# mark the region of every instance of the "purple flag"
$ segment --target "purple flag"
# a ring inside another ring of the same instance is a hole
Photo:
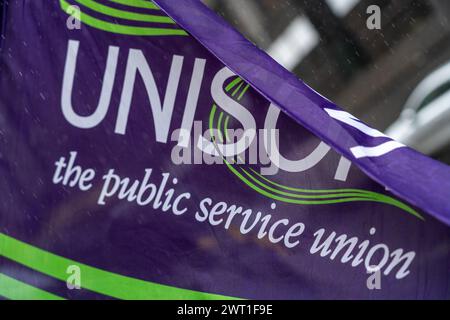
[[[422,155],[361,122],[301,82],[240,35],[197,0],[78,0],[36,1],[10,0],[4,8],[0,60],[0,173],[0,296],[10,299],[118,298],[123,299],[306,299],[395,298],[410,299],[449,298],[450,198],[450,167]]]

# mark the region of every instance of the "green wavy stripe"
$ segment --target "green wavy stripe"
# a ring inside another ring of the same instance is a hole
[[[233,98],[242,87],[244,83],[245,82],[241,82],[236,88],[232,94]]]
[[[319,200],[316,199],[328,198],[335,198],[338,196],[328,195],[307,195],[303,196],[299,195],[285,193],[284,195],[288,195],[294,198],[309,199],[314,199],[316,200],[308,200],[292,199],[272,194],[264,189],[262,189],[254,184],[246,178],[241,174],[225,159],[223,160],[231,171],[236,175],[247,185],[251,188],[259,193],[264,195],[272,199],[284,202],[292,203],[297,204],[307,204],[311,205],[316,204],[330,204],[347,202],[358,201],[364,201],[373,200],[370,198],[359,197],[362,195],[361,194],[351,195],[347,198],[343,199]],[[245,169],[241,168],[253,181],[259,181],[247,173]],[[210,130],[214,129],[213,128],[212,124],[214,121],[214,115],[211,120],[210,116]],[[259,183],[260,186],[266,188],[265,184]],[[274,192],[280,194],[279,190],[278,192]],[[276,190],[273,189],[269,191]]]
[[[243,97],[245,93],[246,93],[250,86],[248,83],[245,88],[244,87],[244,91],[243,89],[240,95],[239,94],[238,101],[240,101]]]
[[[308,194],[299,194],[291,193],[279,190],[271,187],[265,184],[254,177],[247,171],[243,167],[239,168],[244,172],[245,175],[258,185],[273,193],[285,196],[294,198],[309,199],[329,199],[333,198],[356,197],[361,197],[367,195],[364,199],[378,199],[370,197],[368,194],[357,192],[359,193],[337,193],[321,194],[314,195]]]
[[[391,205],[401,209],[409,213],[422,220],[425,220],[419,213],[407,205],[391,197],[378,193],[370,191],[358,189],[344,189],[324,190],[329,194],[323,195],[317,195],[317,190],[315,195],[298,195],[281,191],[270,187],[261,182],[241,167],[239,168],[244,171],[246,175],[262,187],[269,191],[293,198],[308,199],[318,199],[342,197],[343,198],[345,197],[353,199],[349,202],[357,201],[353,197],[357,197],[361,199],[360,201],[373,202],[381,203]],[[253,184],[249,185],[250,181],[246,179],[246,184],[255,190],[262,190]],[[339,194],[340,190],[354,190],[357,192],[344,192]],[[291,199],[287,198],[284,202],[293,203]],[[214,113],[213,116],[209,124],[214,123]],[[265,178],[254,170],[249,168],[259,176]],[[279,200],[280,197],[274,198],[271,199]],[[223,129],[227,132],[227,126]],[[300,190],[309,190],[307,189],[297,189]]]
[[[213,106],[210,113],[209,120],[209,126],[211,138],[212,139],[214,140],[215,138],[213,132],[213,122],[215,117],[215,113],[217,108],[216,105],[213,105]]]
[[[4,297],[11,300],[65,300],[65,299],[50,293],[17,280],[13,278],[7,276],[3,274],[0,274],[0,296]]]
[[[376,196],[380,195],[380,194],[373,192],[360,189],[305,189],[288,187],[274,182],[267,178],[262,175],[252,168],[248,168],[255,174],[259,176],[258,177],[271,184],[275,186],[286,190],[298,192],[303,193],[315,193],[313,194],[320,193],[350,193],[354,194],[358,193],[360,194]],[[229,141],[228,132],[228,125],[230,117],[228,115],[225,121],[223,130],[226,136],[226,140]],[[223,112],[221,112],[219,118],[218,127],[219,127],[218,131],[221,132],[220,128],[221,124],[221,119],[223,116]],[[214,120],[214,114],[216,111],[217,107],[213,106],[215,109],[213,115]]]
[[[228,92],[241,82],[242,82],[242,79],[238,77],[235,79],[226,86],[225,90]]]
[[[132,7],[143,8],[147,9],[160,10],[160,8],[155,4],[149,1],[137,0],[109,0],[109,1],[123,5],[129,6]]]
[[[247,185],[257,192],[275,200],[291,203],[298,204],[327,204],[348,202],[355,201],[366,201],[369,199],[367,198],[356,197],[352,198],[351,197],[344,199],[320,200],[308,200],[291,199],[272,194],[261,188],[252,183],[241,174],[225,159],[223,159],[229,169],[243,181]],[[215,117],[215,113],[217,108],[214,104],[211,114],[210,112],[209,127],[212,133],[214,128],[213,124]],[[314,199],[320,198],[322,196],[306,196],[306,198],[310,197],[314,197]]]
[[[139,36],[186,36],[187,34],[184,30],[178,29],[158,28],[142,27],[126,26],[112,23],[101,20],[88,15],[80,11],[80,19],[83,23],[92,27],[100,30],[117,34]],[[71,5],[64,0],[60,0],[60,4],[62,9],[67,13]]]
[[[166,16],[153,15],[130,12],[125,11],[109,7],[91,0],[74,0],[78,3],[92,10],[112,17],[129,20],[135,21],[157,23],[162,23],[175,24],[175,22],[170,18]]]
[[[245,170],[241,166],[241,170],[252,180],[262,187],[274,193],[294,198],[309,199],[335,198],[339,197],[342,199],[349,198],[352,196],[361,199],[360,201],[381,203],[394,206],[403,210],[409,213],[422,220],[425,220],[419,213],[410,207],[403,203],[391,197],[381,194],[373,192],[362,190],[358,193],[332,193],[324,195],[296,195],[288,193],[283,192],[279,190],[271,188],[258,180]]]
[[[218,119],[218,123],[217,128],[219,137],[219,141],[222,143],[224,142],[223,135],[221,128],[221,125],[223,117],[223,112],[221,112]]]
[[[372,201],[369,199],[359,197],[339,199],[321,200],[307,200],[293,199],[280,196],[272,194],[265,190],[259,187],[252,183],[241,174],[230,164],[225,160],[224,161],[229,169],[248,186],[252,189],[261,194],[269,198],[282,202],[294,204],[309,205],[318,205],[331,204],[353,202],[360,201]]]
[[[248,186],[252,189],[261,194],[271,199],[276,200],[287,203],[305,205],[319,205],[332,204],[354,202],[375,202],[394,206],[399,208],[413,215],[421,220],[425,220],[421,215],[411,208],[403,203],[392,198],[385,196],[379,193],[376,199],[369,196],[365,197],[361,197],[365,194],[358,194],[354,197],[343,198],[331,200],[304,200],[288,198],[281,196],[272,194],[266,190],[260,188],[247,179],[237,170],[229,163],[224,159],[224,161],[229,169],[242,181]]]
[[[275,182],[265,177],[252,168],[250,168],[251,171],[259,177],[265,181],[279,188],[291,191],[303,193],[320,193],[341,192],[347,192],[351,193],[356,192],[375,195],[378,195],[378,193],[360,189],[309,189],[299,188],[289,187]]]
[[[367,199],[367,201],[374,201],[395,206],[404,210],[410,213],[423,220],[423,217],[410,207],[395,199],[391,197],[378,193],[366,190],[358,189],[335,189],[321,190],[322,192],[317,192],[317,190],[311,189],[310,190],[306,189],[290,188],[291,189],[300,190],[304,193],[308,193],[303,191],[308,191],[311,193],[315,193],[315,195],[300,195],[284,192],[270,187],[261,182],[246,171],[241,167],[245,174],[258,184],[263,187],[272,192],[291,197],[296,198],[301,198],[306,199],[310,198],[315,199],[325,198],[348,197],[361,197]],[[255,174],[266,181],[271,182],[271,181],[260,174],[256,171],[251,168],[248,168]],[[224,131],[226,132],[229,130],[225,122]],[[317,193],[326,193],[326,195],[317,195]],[[227,116],[227,120],[230,118]]]
[[[379,194],[377,193],[360,189],[307,189],[295,188],[286,186],[276,183],[265,177],[252,168],[248,168],[260,178],[276,187],[286,190],[291,191],[302,193],[311,193],[315,194],[320,193],[320,194],[325,193],[325,194],[334,193],[350,193],[355,194],[357,193],[367,195],[378,196]],[[228,125],[230,117],[227,115],[224,125],[224,130],[226,137],[227,141],[229,141],[228,132]],[[220,122],[219,120],[218,126],[220,126]],[[222,116],[222,113],[219,115]]]
[[[274,193],[294,198],[313,199],[326,199],[342,197],[355,197],[366,196],[365,199],[377,199],[381,200],[380,194],[363,190],[357,189],[341,189],[345,191],[341,192],[340,189],[330,190],[325,190],[326,195],[316,194],[319,193],[325,193],[323,192],[317,192],[316,190],[300,189],[295,190],[302,190],[311,191],[308,193],[316,193],[313,195],[305,195],[292,193],[276,189],[269,186],[260,181],[254,177],[247,171],[241,167],[240,168],[245,174],[249,178],[260,186]],[[221,111],[219,118],[217,126],[218,126],[218,133],[221,134],[221,124],[224,113]],[[227,124],[230,117],[228,115],[224,124],[223,132],[228,133],[228,128]],[[270,182],[270,180],[261,175],[251,168],[248,168],[253,172],[266,181]],[[219,139],[222,143],[224,141],[219,135]],[[344,190],[353,190],[348,192]],[[226,138],[228,142],[230,138]]]
[[[113,273],[89,266],[51,253],[35,247],[6,235],[0,232],[0,255],[25,266],[42,273],[65,282],[67,279],[66,271],[69,266],[74,265],[78,266],[81,271],[81,284],[83,288],[104,295],[120,299],[131,300],[159,300],[163,299],[172,300],[184,299],[191,300],[221,300],[236,299],[231,297],[189,290],[145,281]]]
[[[378,193],[366,190],[356,189],[335,189],[321,190],[292,188],[273,182],[260,174],[251,168],[250,170],[265,181],[279,188],[296,192],[308,193],[307,195],[301,194],[297,194],[279,190],[267,185],[259,180],[240,166],[240,168],[250,180],[246,178],[228,162],[224,160],[230,170],[247,185],[254,190],[263,195],[272,199],[290,203],[301,204],[323,204],[340,203],[360,201],[371,202],[376,202],[391,205],[399,208],[409,213],[422,220],[425,220],[418,212],[400,201],[388,196]],[[237,78],[226,87],[227,92],[231,91],[237,84],[241,84],[232,94],[233,98],[242,86],[241,78]],[[214,104],[210,114],[209,126],[213,129],[214,120],[217,107]],[[229,116],[227,116],[224,125],[224,130],[227,136]],[[238,97],[238,102],[242,98],[244,93],[248,90],[249,85],[247,85]],[[222,123],[223,112],[220,113],[218,127],[220,132]],[[317,200],[320,199],[330,199],[332,198],[340,198],[333,200]],[[315,199],[315,201],[305,200],[306,199]],[[325,193],[324,195],[317,193]]]
[[[224,129],[225,137],[226,141],[229,142],[230,140],[230,139],[228,131],[228,126],[230,118],[231,117],[227,115],[226,119],[225,120],[224,125],[225,131]]]

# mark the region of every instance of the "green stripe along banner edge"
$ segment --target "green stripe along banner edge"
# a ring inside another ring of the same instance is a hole
[[[68,267],[74,265],[80,268],[81,274],[81,287],[100,294],[119,299],[128,300],[224,300],[238,299],[231,297],[178,288],[137,279],[117,274],[86,265],[54,254],[43,250],[18,240],[0,232],[0,256],[4,257],[41,273],[65,282],[69,276],[66,272]],[[34,292],[36,299],[47,299],[54,296],[50,294],[43,294],[44,291],[37,289],[33,291],[27,290],[28,294],[21,296],[16,293],[12,298],[26,299],[30,299],[30,293]],[[17,283],[17,281],[4,276],[0,278],[0,284],[5,283]]]
[[[65,299],[35,287],[17,280],[6,275],[0,273],[0,296],[4,297],[10,300],[65,300]]]

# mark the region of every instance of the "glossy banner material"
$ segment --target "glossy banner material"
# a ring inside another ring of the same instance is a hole
[[[224,299],[233,298],[252,299],[449,298],[450,200],[450,168],[425,157],[370,128],[313,91],[240,36],[198,1],[88,0],[31,1],[11,0],[4,9],[4,25],[0,61],[0,296],[10,299]]]

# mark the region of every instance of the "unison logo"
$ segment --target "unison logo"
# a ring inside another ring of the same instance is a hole
[[[173,20],[162,12],[155,4],[150,1],[140,0],[108,0],[108,5],[92,0],[60,0],[60,6],[64,12],[86,25],[100,30],[117,34],[136,36],[187,36],[186,32],[178,27]],[[72,10],[76,5],[79,10]]]
[[[280,170],[293,174],[313,169],[326,155],[332,149],[323,142],[308,156],[300,160],[290,160],[281,155],[276,142],[276,124],[281,110],[270,103],[264,122],[262,143],[258,149],[269,158],[270,167],[264,167],[264,162],[249,163],[241,156],[248,150],[252,153],[252,146],[257,140],[257,132],[256,120],[251,112],[239,102],[249,91],[249,85],[225,67],[214,75],[212,82],[208,84],[213,101],[209,116],[209,135],[195,132],[195,118],[204,77],[206,60],[197,57],[194,61],[174,54],[170,65],[160,66],[148,58],[142,50],[128,48],[128,55],[114,131],[117,135],[125,135],[129,124],[130,112],[134,112],[131,107],[137,78],[143,81],[148,97],[148,105],[146,101],[139,104],[149,107],[153,116],[153,128],[155,135],[155,142],[163,144],[177,142],[177,150],[183,153],[193,146],[204,154],[221,159],[231,172],[250,188],[262,195],[272,200],[299,205],[325,205],[354,202],[374,202],[383,203],[397,207],[421,219],[421,215],[412,208],[393,197],[367,190],[355,189],[310,189],[299,186],[289,186],[281,184],[274,175]],[[61,110],[66,120],[72,125],[81,129],[91,129],[99,125],[110,111],[111,99],[114,87],[121,47],[109,46],[99,102],[94,112],[89,115],[82,115],[74,106],[72,95],[77,65],[77,60],[80,42],[75,40],[69,40],[61,93]],[[192,70],[191,81],[186,93],[185,107],[178,125],[172,121],[182,76]],[[355,128],[368,135],[377,136],[381,134],[357,121],[343,111],[336,115],[330,110],[323,110],[339,121]],[[351,150],[361,150],[354,156],[379,157],[394,150],[383,144],[376,147],[375,154],[369,147],[357,146]],[[153,71],[157,68],[166,68],[168,77],[165,93],[161,94]],[[236,141],[230,135],[232,125],[242,128],[242,134]],[[344,163],[349,161],[342,158],[338,168]],[[191,140],[192,129],[195,135]],[[172,131],[170,136],[171,128],[180,128]],[[175,164],[192,164],[183,162]]]

